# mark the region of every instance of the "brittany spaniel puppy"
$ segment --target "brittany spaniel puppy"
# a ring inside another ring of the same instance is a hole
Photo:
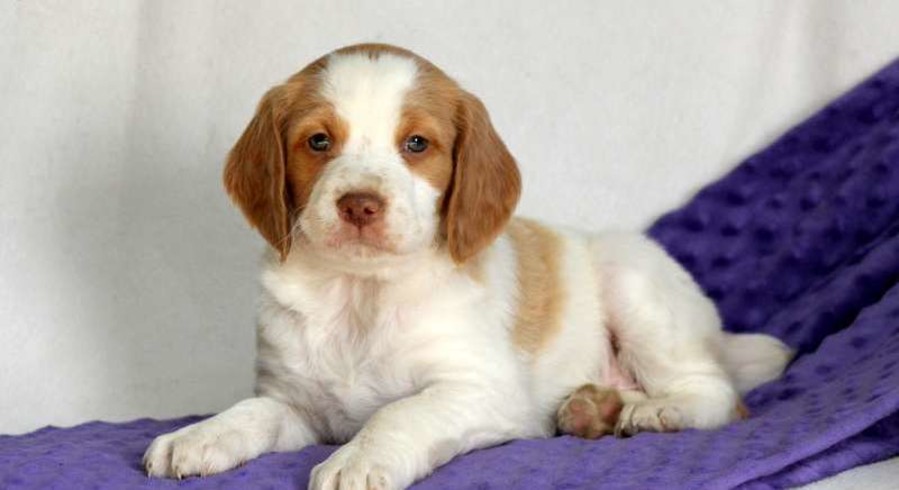
[[[431,63],[408,51],[391,46],[366,44],[344,48],[322,57],[264,95],[251,122],[230,153],[224,173],[226,191],[272,248],[264,260],[259,314],[256,395],[213,417],[155,439],[143,458],[150,476],[182,477],[220,473],[269,451],[295,451],[315,443],[344,444],[312,472],[309,489],[402,489],[461,453],[517,438],[549,437],[559,432],[586,437],[721,426],[741,416],[740,394],[781,374],[791,352],[773,337],[724,333],[715,307],[685,271],[649,238],[636,234],[586,234],[511,217],[521,190],[517,164],[492,126],[484,105]]]

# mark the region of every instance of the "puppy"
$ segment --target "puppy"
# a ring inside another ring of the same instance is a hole
[[[689,275],[658,246],[640,234],[587,234],[547,227],[532,220],[511,218],[522,188],[517,164],[494,129],[483,104],[427,60],[393,46],[366,44],[344,48],[322,57],[264,95],[253,118],[229,155],[223,178],[226,190],[271,248],[264,261],[259,317],[256,394],[214,417],[157,438],[144,454],[144,466],[151,476],[181,477],[219,473],[269,451],[295,451],[315,443],[344,444],[312,472],[309,489],[402,489],[461,453],[517,438],[550,437],[558,430],[586,437],[721,426],[739,417],[740,394],[781,374],[791,352],[771,336],[724,334],[715,308]]]

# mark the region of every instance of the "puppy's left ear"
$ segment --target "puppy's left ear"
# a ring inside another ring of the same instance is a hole
[[[454,172],[448,199],[445,209],[445,230],[449,252],[456,263],[463,263],[493,242],[508,222],[517,204],[521,189],[521,178],[516,162],[495,130],[483,102],[463,90],[456,114],[457,137],[454,148]]]

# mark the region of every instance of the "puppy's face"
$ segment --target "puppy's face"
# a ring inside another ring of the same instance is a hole
[[[405,50],[383,45],[361,45],[344,48],[318,60],[264,95],[256,114],[230,154],[225,171],[225,187],[250,221],[284,259],[294,249],[321,255],[351,267],[400,259],[429,248],[443,249],[459,264],[476,254],[493,240],[511,216],[520,192],[520,180],[516,164],[492,126],[483,105],[430,63]]]

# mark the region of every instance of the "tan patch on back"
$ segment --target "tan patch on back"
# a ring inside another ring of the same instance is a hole
[[[521,349],[532,354],[541,351],[560,332],[565,295],[561,278],[561,256],[562,242],[560,237],[549,229],[531,220],[517,218],[510,221],[507,232],[516,253],[519,296],[512,341]]]

